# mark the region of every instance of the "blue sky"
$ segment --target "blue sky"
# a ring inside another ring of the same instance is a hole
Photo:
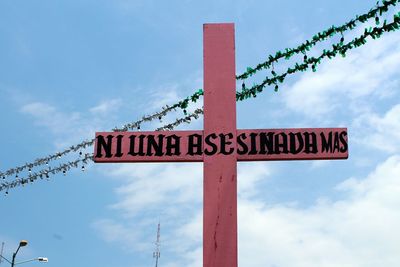
[[[0,114],[1,130],[0,170],[6,170],[60,150],[88,138],[93,138],[95,131],[105,131],[156,111],[163,105],[175,102],[202,87],[202,24],[210,22],[234,22],[236,26],[236,54],[237,74],[264,60],[272,52],[297,45],[333,24],[340,25],[374,6],[375,1],[153,1],[46,1],[5,1],[0,1]],[[367,45],[321,65],[316,73],[309,72],[292,75],[276,93],[269,89],[258,97],[237,104],[238,128],[349,127],[350,158],[344,161],[254,162],[238,164],[239,266],[397,266],[399,261],[400,233],[396,230],[400,222],[400,103],[399,82],[400,66],[400,36],[398,32],[385,35],[377,41],[369,41]],[[28,239],[29,245],[21,249],[18,256],[20,260],[41,256],[49,257],[48,267],[90,266],[139,267],[154,266],[152,255],[158,222],[161,221],[161,253],[160,266],[201,266],[202,164],[169,164],[90,164],[84,173],[78,170],[14,190],[7,196],[0,195],[0,242],[5,242],[5,256],[10,258],[20,239]],[[202,119],[178,129],[202,129]],[[157,120],[141,128],[151,130],[161,125]],[[168,116],[163,124],[183,115],[179,111]],[[344,37],[356,36],[364,28],[358,28]],[[317,51],[332,43],[327,40]],[[41,263],[24,264],[34,266]]]

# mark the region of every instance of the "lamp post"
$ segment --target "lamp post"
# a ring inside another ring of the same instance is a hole
[[[17,249],[13,254],[11,262],[6,258],[1,255],[0,256],[9,263],[11,264],[11,267],[13,267],[16,265],[28,262],[35,261],[44,262],[48,262],[48,258],[44,257],[40,257],[32,259],[19,262],[16,263],[15,260],[18,252],[20,248],[27,245],[29,243],[25,240],[21,240]]]
[[[29,243],[25,240],[21,240],[17,249],[16,252],[13,253],[11,267],[14,267],[15,263],[15,259],[18,252],[20,248],[27,245]]]

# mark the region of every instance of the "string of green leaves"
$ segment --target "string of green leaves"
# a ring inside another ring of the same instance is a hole
[[[358,16],[354,19],[339,27],[332,27],[327,30],[317,34],[311,39],[293,49],[285,49],[285,52],[278,51],[274,56],[270,56],[266,62],[257,65],[255,69],[248,68],[246,72],[241,75],[237,76],[237,80],[244,80],[253,75],[259,70],[268,68],[275,62],[281,58],[290,59],[294,54],[304,53],[303,63],[296,63],[294,67],[289,67],[285,72],[278,75],[274,70],[271,71],[272,77],[266,77],[260,84],[256,84],[248,89],[243,81],[241,92],[236,93],[237,102],[253,97],[262,92],[266,86],[274,85],[276,91],[278,90],[279,84],[283,83],[288,75],[309,70],[311,68],[314,73],[317,69],[317,66],[326,58],[330,59],[340,55],[344,57],[349,50],[359,47],[367,43],[367,38],[378,39],[384,32],[392,32],[400,29],[400,12],[393,16],[393,22],[389,23],[385,20],[379,28],[380,20],[379,16],[388,11],[390,6],[395,6],[400,0],[384,0],[382,5],[370,10],[368,13]],[[94,140],[88,140],[57,153],[41,158],[35,160],[34,162],[25,164],[8,170],[0,174],[3,180],[0,184],[0,191],[22,185],[26,182],[35,180],[61,171],[65,174],[66,171],[73,167],[77,167],[78,163],[86,164],[90,158],[87,154],[83,159],[60,165],[51,172],[42,170],[37,173],[32,173],[32,168],[46,164],[48,166],[49,161],[58,160],[70,153],[92,146]],[[170,106],[163,107],[161,111],[156,112],[151,115],[145,116],[141,119],[118,128],[116,127],[113,131],[125,131],[135,129],[140,130],[140,124],[151,121],[157,118],[161,120],[168,113],[179,108],[183,110],[185,117],[177,120],[173,123],[159,128],[156,130],[170,130],[183,122],[190,123],[191,118],[197,119],[202,112],[201,108],[192,114],[187,114],[186,110],[191,102],[195,102],[205,93],[201,88],[192,95]],[[366,28],[361,36],[357,37],[345,44],[343,36],[338,43],[332,45],[332,49],[328,50],[323,50],[321,55],[317,57],[307,57],[307,53],[316,43],[326,39],[337,33],[342,33],[355,27],[357,22],[365,22],[374,17],[377,26]],[[26,169],[29,169],[29,178],[24,179],[18,178],[18,173]],[[16,174],[16,180],[12,182],[8,182],[4,181],[6,176],[10,176]]]
[[[357,23],[363,23],[367,22],[370,18],[375,18],[375,22],[378,26],[380,22],[380,16],[389,11],[389,6],[396,6],[400,1],[400,0],[384,0],[380,6],[378,1],[376,7],[371,9],[366,13],[361,15],[357,15],[355,18],[340,26],[332,26],[325,30],[314,35],[311,39],[306,41],[294,48],[287,48],[282,51],[278,51],[273,55],[269,55],[266,61],[258,64],[255,68],[248,67],[246,71],[242,74],[235,77],[238,80],[244,80],[252,76],[259,71],[263,69],[269,69],[273,64],[279,62],[277,61],[283,58],[287,60],[294,56],[294,55],[302,53],[305,54],[313,47],[318,43],[328,39],[332,37],[337,34],[341,35],[343,41],[343,33],[354,29],[357,25]]]
[[[296,63],[294,67],[290,67],[283,73],[279,75],[274,71],[271,72],[273,78],[266,77],[260,84],[256,84],[249,88],[246,87],[244,82],[242,85],[242,90],[236,93],[236,98],[238,102],[252,97],[256,97],[258,93],[261,93],[266,86],[275,85],[275,91],[278,91],[279,84],[284,82],[285,78],[289,75],[298,72],[303,72],[311,68],[314,73],[317,69],[317,65],[321,63],[324,58],[332,59],[338,55],[345,57],[347,52],[352,49],[359,47],[367,43],[367,38],[370,37],[374,39],[380,38],[383,33],[397,31],[400,27],[400,12],[393,16],[393,22],[389,23],[385,20],[382,27],[372,27],[366,28],[361,36],[355,38],[344,45],[344,39],[341,39],[339,43],[333,44],[331,50],[324,49],[321,55],[317,57],[304,57],[303,64]]]
[[[341,42],[343,42],[343,33],[356,27],[358,22],[364,23],[374,17],[377,24],[380,22],[380,16],[389,11],[389,6],[396,6],[400,0],[383,0],[381,6],[377,1],[377,6],[366,13],[361,15],[357,15],[355,18],[340,26],[333,26],[328,29],[314,35],[311,40],[307,40],[301,44],[294,48],[285,48],[284,52],[280,51],[276,52],[275,55],[269,55],[268,60],[257,65],[254,69],[249,67],[246,72],[236,77],[239,80],[245,80],[260,70],[269,68],[281,58],[289,59],[296,54],[305,53],[304,57],[305,63],[313,62],[314,58],[307,60],[306,53],[317,43],[327,39],[338,33],[342,34]],[[204,93],[202,89],[199,89],[190,96],[170,106],[161,107],[162,109],[150,115],[144,116],[140,119],[126,124],[121,127],[116,127],[112,130],[117,131],[140,130],[142,124],[158,118],[160,120],[170,112],[178,108],[182,109],[184,114],[188,115],[186,110],[191,102],[195,103]],[[256,85],[250,88],[246,88],[245,84],[242,85],[242,91],[237,93],[237,100],[240,101],[261,92],[266,85],[274,84],[277,91],[279,83],[283,82],[287,74],[291,74],[298,71],[303,71],[308,69],[308,64],[296,64],[294,68],[288,69],[287,73],[277,76],[274,70],[272,73],[274,77],[270,79],[266,78],[260,85]],[[46,164],[50,161],[56,160],[72,152],[83,149],[93,144],[93,140],[84,141],[63,151],[52,154],[45,157],[39,158],[34,161],[8,170],[3,173],[0,172],[0,176],[9,176],[21,171]],[[314,64],[311,64],[313,71],[322,58]],[[328,55],[332,58],[332,52]],[[337,48],[335,51],[339,51]]]

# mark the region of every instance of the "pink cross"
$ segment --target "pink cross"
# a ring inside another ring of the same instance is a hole
[[[204,24],[204,131],[133,132],[96,132],[95,153],[94,162],[172,162],[176,161],[195,162],[204,162],[203,257],[203,267],[237,267],[237,161],[270,160],[340,159],[346,159],[348,155],[347,128],[320,128],[236,130],[236,95],[234,23],[224,23],[222,24]]]

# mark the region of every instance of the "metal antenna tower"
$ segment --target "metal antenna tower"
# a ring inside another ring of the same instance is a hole
[[[158,224],[157,234],[157,238],[155,243],[156,247],[156,249],[153,253],[153,258],[157,259],[156,260],[156,262],[155,267],[158,267],[158,261],[160,257],[160,221]]]

